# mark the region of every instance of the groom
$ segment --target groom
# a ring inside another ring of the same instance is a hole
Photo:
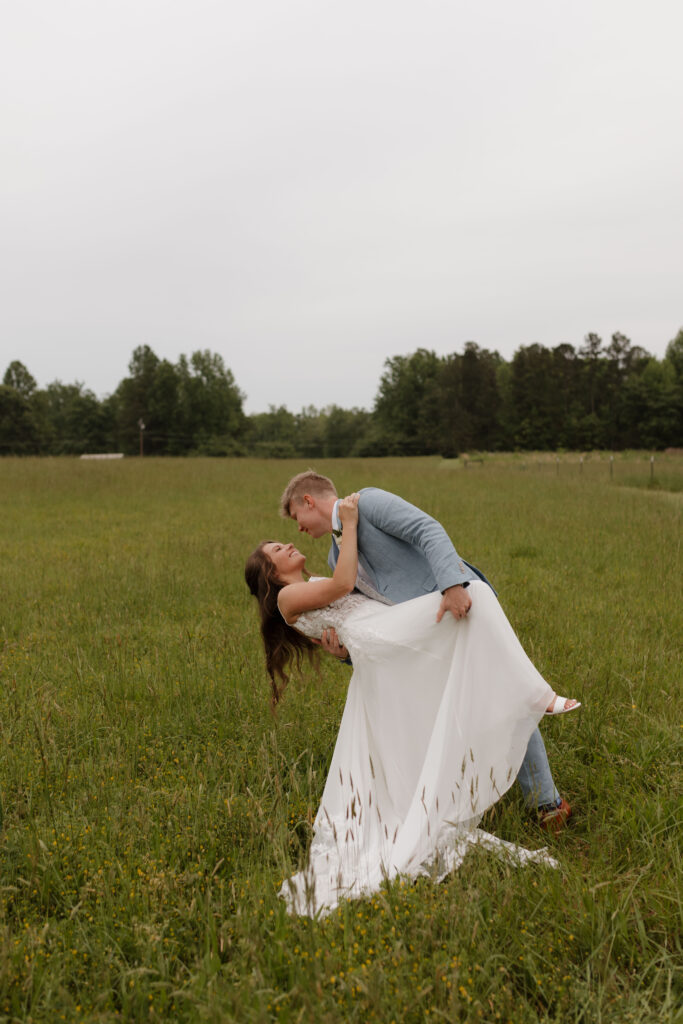
[[[436,520],[396,495],[376,488],[364,488],[359,501],[357,589],[374,599],[387,604],[395,604],[438,590],[443,594],[436,621],[448,612],[458,619],[466,617],[472,603],[467,590],[471,581],[479,579],[488,582],[482,573],[459,556],[444,529]],[[338,539],[341,535],[336,489],[330,479],[309,470],[292,478],[284,491],[280,503],[280,514],[297,522],[299,530],[316,539],[330,532],[333,538],[327,561],[333,570],[339,554]],[[571,813],[570,805],[561,798],[554,784],[543,741],[537,728],[532,735],[518,777],[528,807],[537,807],[541,827],[555,832],[564,826]],[[341,659],[349,654],[339,643],[333,629],[323,636],[323,648]]]

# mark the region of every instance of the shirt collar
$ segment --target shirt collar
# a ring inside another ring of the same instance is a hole
[[[338,498],[332,509],[331,522],[333,533],[340,534],[342,529],[338,506],[339,506],[339,500]]]

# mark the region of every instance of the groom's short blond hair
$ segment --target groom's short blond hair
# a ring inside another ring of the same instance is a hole
[[[289,482],[280,499],[280,515],[284,518],[291,518],[292,507],[302,503],[305,494],[309,494],[315,497],[320,497],[331,494],[337,496],[336,488],[330,479],[310,469],[293,477]]]

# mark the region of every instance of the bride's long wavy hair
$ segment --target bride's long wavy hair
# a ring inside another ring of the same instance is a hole
[[[277,578],[275,566],[263,550],[264,546],[273,541],[262,541],[248,557],[245,567],[245,580],[252,594],[257,598],[261,620],[261,631],[266,657],[266,666],[270,681],[272,694],[271,701],[273,708],[277,705],[288,682],[287,668],[293,660],[299,669],[305,654],[312,662],[318,659],[317,646],[308,638],[286,623],[279,610],[277,602],[278,595],[283,585]]]

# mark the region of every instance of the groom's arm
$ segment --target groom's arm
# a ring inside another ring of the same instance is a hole
[[[443,599],[436,617],[438,623],[447,611],[457,619],[465,618],[473,602],[466,590],[469,584],[467,569],[442,525],[427,513],[394,494],[379,489],[371,488],[361,492],[358,512],[378,529],[419,549],[427,559]]]
[[[422,510],[394,494],[375,488],[362,490],[359,502],[359,514],[378,529],[419,549],[428,561],[439,590],[444,591],[453,586],[466,584],[470,577],[467,567],[458,554],[450,538],[441,524]]]

